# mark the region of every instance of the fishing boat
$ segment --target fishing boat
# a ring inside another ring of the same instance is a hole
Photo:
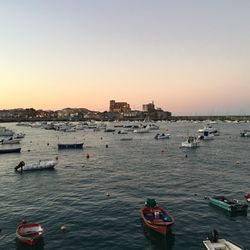
[[[248,203],[249,201],[250,203],[250,193],[246,193],[244,196],[244,197]]]
[[[82,149],[83,147],[83,143],[74,143],[70,144],[58,144],[58,149]]]
[[[165,235],[171,231],[171,227],[174,223],[174,219],[165,208],[161,207],[159,207],[154,199],[148,199],[145,203],[145,207],[141,208],[140,211],[140,215],[143,223],[145,227],[161,234],[161,235]]]
[[[170,138],[170,134],[161,133],[157,133],[154,138],[158,140],[163,139],[169,139]]]
[[[57,160],[40,160],[39,162],[35,163],[27,164],[23,161],[22,161],[15,167],[15,171],[26,171],[43,170],[54,169],[58,162]]]
[[[212,196],[214,197],[209,197],[209,203],[220,208],[228,212],[233,213],[247,213],[248,205],[244,203],[242,203],[237,200],[233,199],[234,200],[229,199],[224,196]]]
[[[23,224],[19,226],[18,226],[16,230],[16,233],[17,239],[23,243],[33,246],[34,245],[43,237],[44,229],[42,225],[40,224]]]
[[[20,147],[18,148],[0,148],[0,154],[13,153],[20,153],[21,149]]]
[[[7,139],[2,139],[1,143],[4,144],[19,144],[20,143],[20,139],[15,139],[12,137],[11,137]]]
[[[203,241],[203,244],[207,250],[243,250],[247,248],[242,247],[235,243],[231,241],[225,239],[219,238],[218,232],[215,230],[214,229],[210,237],[207,239]]]
[[[191,136],[189,136],[187,140],[181,143],[181,147],[191,148],[195,148],[199,146],[200,141],[195,137]]]
[[[243,130],[240,134],[241,137],[250,137],[250,130],[244,129],[246,130]]]

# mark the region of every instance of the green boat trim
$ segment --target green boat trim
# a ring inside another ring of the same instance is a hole
[[[225,210],[229,212],[246,212],[247,214],[248,205],[244,203],[242,203],[236,200],[231,200],[227,198],[224,196],[213,196],[215,197],[210,197],[209,200],[210,204],[214,205]]]

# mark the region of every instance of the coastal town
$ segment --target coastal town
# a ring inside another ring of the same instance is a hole
[[[101,121],[141,121],[145,120],[160,121],[169,120],[167,121],[188,120],[196,120],[200,121],[205,120],[215,120],[246,121],[250,121],[250,115],[195,115],[175,116],[169,111],[164,111],[162,108],[156,107],[153,101],[149,103],[142,105],[142,110],[132,110],[129,103],[125,102],[117,102],[114,100],[110,100],[109,105],[108,111],[101,112],[99,111],[93,111],[86,108],[66,108],[59,110],[46,110],[30,108],[26,108],[4,109],[0,110],[0,122],[11,122],[34,121],[86,121],[90,120]]]

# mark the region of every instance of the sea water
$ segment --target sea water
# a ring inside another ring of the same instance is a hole
[[[180,148],[181,143],[190,135],[196,134],[198,129],[203,127],[204,123],[184,122],[175,123],[159,122],[161,131],[171,134],[171,138],[164,140],[154,140],[157,130],[146,134],[135,134],[121,135],[117,134],[118,130],[113,133],[107,133],[100,131],[81,130],[76,132],[66,133],[38,128],[20,127],[14,123],[0,124],[17,132],[22,132],[27,134],[21,143],[21,153],[7,154],[0,155],[0,230],[0,250],[28,249],[51,250],[101,249],[114,250],[165,249],[182,250],[187,249],[194,250],[203,249],[202,241],[206,238],[211,230],[215,229],[219,232],[221,237],[234,241],[246,247],[250,247],[250,222],[248,216],[230,216],[222,211],[210,206],[204,196],[223,195],[243,201],[245,192],[250,192],[249,177],[250,155],[250,138],[240,138],[240,132],[244,129],[250,129],[250,123],[222,123],[214,124],[220,131],[220,135],[209,141],[203,141],[197,149],[186,149]],[[144,206],[144,201],[148,198],[154,198],[159,204],[167,209],[176,220],[171,233],[165,238],[144,229],[140,220],[139,209]],[[45,229],[44,239],[38,246],[33,248],[17,243],[15,234],[16,228],[20,223],[22,218],[26,218],[28,222],[41,223]],[[58,156],[58,164],[54,171],[38,171],[19,173],[14,172],[14,167],[21,161],[28,163],[34,163],[44,159],[54,159]],[[84,150],[58,150],[56,144],[60,143],[69,143],[84,142]],[[124,136],[133,137],[131,141],[120,141]],[[60,230],[63,224],[66,230]]]

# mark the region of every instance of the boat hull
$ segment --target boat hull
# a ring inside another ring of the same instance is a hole
[[[230,250],[242,250],[246,249],[230,241],[223,239],[218,239],[217,242],[213,242],[209,240],[205,240],[204,239],[203,244],[207,250],[221,249]]]
[[[143,223],[145,227],[154,231],[162,235],[165,235],[171,232],[171,228],[174,222],[174,220],[172,216],[168,213],[166,209],[160,207],[150,208],[146,207],[140,209],[140,215]],[[154,215],[157,211],[159,213],[159,217],[157,217]]]
[[[20,153],[21,149],[22,148],[7,148],[5,149],[0,149],[0,154],[13,153]]]
[[[217,196],[213,197],[210,197],[209,200],[210,204],[222,209],[230,213],[241,213],[245,214],[247,213],[248,205],[243,203],[240,203],[236,201],[227,199],[226,197],[222,196]]]
[[[72,144],[58,144],[58,149],[82,149],[83,147],[83,143],[76,143]]]
[[[17,227],[16,233],[17,239],[21,242],[25,244],[31,245],[31,246],[36,244],[43,236],[44,230],[41,224],[25,224],[25,225],[21,225]]]

